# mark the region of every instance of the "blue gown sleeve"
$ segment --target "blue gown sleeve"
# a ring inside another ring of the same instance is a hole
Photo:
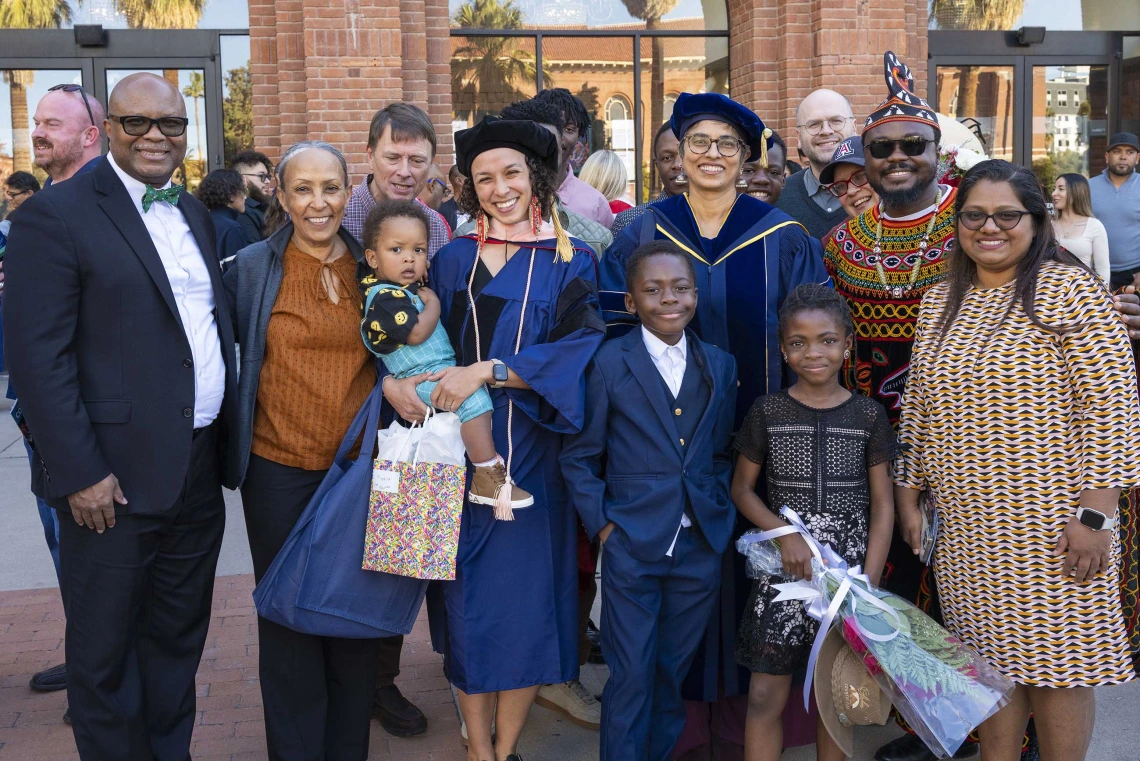
[[[536,325],[533,321],[524,327],[523,348],[516,354],[501,360],[529,385],[530,389],[504,389],[510,398],[520,410],[538,424],[558,433],[577,433],[581,428],[584,416],[586,368],[604,338],[605,328],[598,305],[596,272],[593,257],[579,252],[569,264],[556,263],[563,270],[553,324],[549,326]],[[537,343],[543,327],[548,327],[546,342]]]
[[[781,294],[786,295],[799,285],[807,283],[833,284],[824,264],[822,244],[819,240],[811,237],[798,226],[790,226],[780,231],[780,262]]]
[[[576,507],[588,535],[595,538],[608,522],[605,510],[605,482],[601,476],[608,432],[609,406],[608,391],[601,368],[595,359],[591,364],[586,375],[586,388],[584,418],[581,433],[565,438],[560,460],[568,494],[568,502]]]

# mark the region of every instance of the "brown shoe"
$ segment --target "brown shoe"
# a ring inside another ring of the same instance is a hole
[[[476,467],[469,496],[469,502],[496,507],[501,492],[508,484],[505,466],[500,458],[495,465]],[[526,508],[533,505],[534,501],[533,496],[516,484],[511,483],[510,488],[510,509]]]

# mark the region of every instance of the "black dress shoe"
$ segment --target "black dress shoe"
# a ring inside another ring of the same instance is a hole
[[[396,684],[374,690],[373,714],[388,733],[394,736],[404,738],[424,734],[427,730],[427,719],[421,711],[404,697]]]
[[[587,638],[591,644],[591,649],[588,658],[588,663],[592,664],[601,665],[605,663],[602,653],[600,642],[600,632],[594,625],[592,620],[588,620],[586,631]]]
[[[66,689],[67,683],[66,664],[64,663],[34,674],[30,681],[30,688],[39,692],[52,692]]]
[[[522,757],[518,754],[511,754],[507,757],[506,761],[523,761]]]
[[[64,711],[63,720],[69,727],[72,723],[69,708]]]
[[[936,761],[940,757],[931,752],[924,742],[917,735],[906,734],[884,745],[877,750],[874,757],[878,761]],[[954,759],[963,759],[973,757],[978,751],[978,744],[966,741],[953,756]]]

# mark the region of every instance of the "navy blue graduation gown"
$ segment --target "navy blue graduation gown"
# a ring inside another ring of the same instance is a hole
[[[686,193],[650,204],[648,212],[621,231],[603,259],[601,289],[608,317],[618,317],[618,292],[624,292],[624,266],[630,255],[641,243],[668,238],[693,257],[698,291],[698,312],[690,327],[700,339],[731,353],[737,362],[739,385],[734,429],[738,429],[755,399],[784,387],[784,366],[777,333],[778,311],[786,295],[800,284],[831,282],[823,263],[821,243],[783,211],[745,194],[738,196],[715,240],[702,237]],[[684,686],[685,699],[716,701],[720,685],[728,696],[747,693],[748,673],[736,666],[733,654],[737,628],[749,588],[742,558],[731,546],[724,556],[720,610],[709,626]],[[736,536],[752,526],[745,518],[739,516]],[[621,331],[618,320],[611,320],[611,334]]]
[[[515,521],[495,521],[491,507],[464,503],[455,581],[445,583],[448,673],[452,682],[467,694],[484,693],[568,681],[578,675],[576,513],[568,501],[559,463],[562,436],[579,432],[584,418],[586,367],[604,338],[605,327],[597,302],[597,264],[586,244],[576,240],[573,261],[564,264],[550,239],[518,251],[476,297],[482,360],[500,359],[532,387],[528,389],[491,389],[495,449],[506,459],[508,452],[508,401],[514,401],[511,476],[534,497],[535,505],[514,511]],[[476,340],[468,298],[468,280],[476,261],[476,240],[463,236],[442,247],[433,260],[430,275],[460,366],[476,362]],[[516,355],[515,345],[533,251],[533,263],[520,348]]]

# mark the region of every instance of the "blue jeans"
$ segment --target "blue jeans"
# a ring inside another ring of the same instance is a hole
[[[44,530],[46,542],[53,561],[58,583],[60,570],[59,545],[59,518],[56,510],[52,508],[43,500],[37,497],[37,506],[41,522]],[[31,448],[25,438],[24,445],[28,454],[30,466],[34,467]]]

